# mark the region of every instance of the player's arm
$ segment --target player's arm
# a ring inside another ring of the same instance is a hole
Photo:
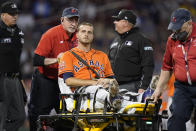
[[[65,82],[68,86],[73,87],[78,87],[87,86],[96,85],[97,81],[95,80],[88,80],[80,79],[72,77],[70,77],[66,79]]]
[[[64,81],[66,84],[67,85],[71,87],[78,87],[87,86],[96,85],[96,80],[88,80],[75,78],[73,74],[74,71],[73,66],[73,59],[75,58],[72,53],[71,53],[68,51],[64,53],[60,59],[59,68],[59,76],[62,77],[63,77]]]
[[[108,57],[105,53],[101,54],[103,55],[104,61],[104,66],[103,70],[105,78],[102,78],[98,79],[97,84],[97,85],[101,85],[105,88],[108,88],[111,83],[116,82],[117,83],[116,79],[114,79],[114,75],[112,70],[111,65],[109,61]]]

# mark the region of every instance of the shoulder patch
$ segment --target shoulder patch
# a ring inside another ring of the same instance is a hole
[[[3,43],[12,43],[12,39],[10,38],[3,38],[5,39],[1,39],[0,42]]]
[[[64,61],[60,61],[59,66],[60,70],[64,70],[65,68],[65,62]]]
[[[152,50],[153,52],[153,48],[150,46],[146,46],[145,48],[144,46],[144,50],[148,51],[146,50]]]

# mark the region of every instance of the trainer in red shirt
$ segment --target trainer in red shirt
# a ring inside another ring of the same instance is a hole
[[[172,72],[174,72],[175,80],[174,86],[175,88],[174,94],[172,98],[172,103],[170,107],[171,114],[172,114],[168,121],[168,131],[186,131],[186,127],[185,123],[190,119],[192,111],[193,111],[193,107],[196,107],[196,24],[192,22],[191,15],[188,10],[183,8],[179,8],[172,13],[170,23],[168,29],[173,31],[173,34],[169,37],[167,42],[166,49],[163,59],[163,63],[160,78],[156,89],[152,97],[155,103],[166,87]]]
[[[169,37],[167,42],[166,49],[163,59],[163,61],[162,70],[167,71],[171,71],[173,70],[175,77],[176,80],[183,82],[188,82],[187,77],[185,65],[184,55],[182,50],[182,46],[184,46],[185,51],[187,52],[188,49],[187,57],[188,65],[190,76],[192,82],[196,82],[196,44],[196,24],[194,23],[192,23],[192,25],[193,29],[191,34],[189,36],[185,42],[176,41],[172,40],[172,35]],[[189,46],[190,44],[190,48]]]
[[[32,82],[30,98],[30,102],[28,106],[29,111],[30,125],[30,131],[35,131],[37,130],[37,126],[36,122],[38,118],[39,115],[45,115],[49,114],[52,109],[54,108],[58,114],[59,102],[59,94],[60,92],[57,79],[58,77],[58,61],[64,52],[69,50],[76,46],[77,46],[76,39],[76,35],[75,33],[78,25],[79,15],[78,9],[77,9],[73,7],[64,8],[61,19],[61,24],[50,29],[45,33],[43,34],[39,43],[34,53],[35,53],[33,60],[33,65],[39,67],[35,71],[33,75]]]
[[[40,73],[47,77],[51,79],[57,79],[58,75],[58,62],[57,64],[58,55],[61,54],[61,53],[71,49],[76,46],[76,39],[75,32],[72,37],[73,38],[70,38],[63,27],[63,25],[61,24],[59,25],[54,27],[50,29],[45,33],[43,35],[35,51],[34,52],[35,54],[40,56],[45,57],[44,64],[44,66],[38,66],[38,69]]]

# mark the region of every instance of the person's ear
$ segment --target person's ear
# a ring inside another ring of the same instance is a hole
[[[65,20],[63,19],[65,18],[61,17],[61,23]]]
[[[1,13],[1,17],[2,19],[5,15],[5,13]]]
[[[192,25],[192,20],[189,20],[188,23],[188,25]]]

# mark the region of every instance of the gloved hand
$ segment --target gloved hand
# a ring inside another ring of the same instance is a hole
[[[117,81],[115,80],[117,79],[110,79],[109,87],[109,91],[112,97],[116,96],[119,92],[119,86]]]

